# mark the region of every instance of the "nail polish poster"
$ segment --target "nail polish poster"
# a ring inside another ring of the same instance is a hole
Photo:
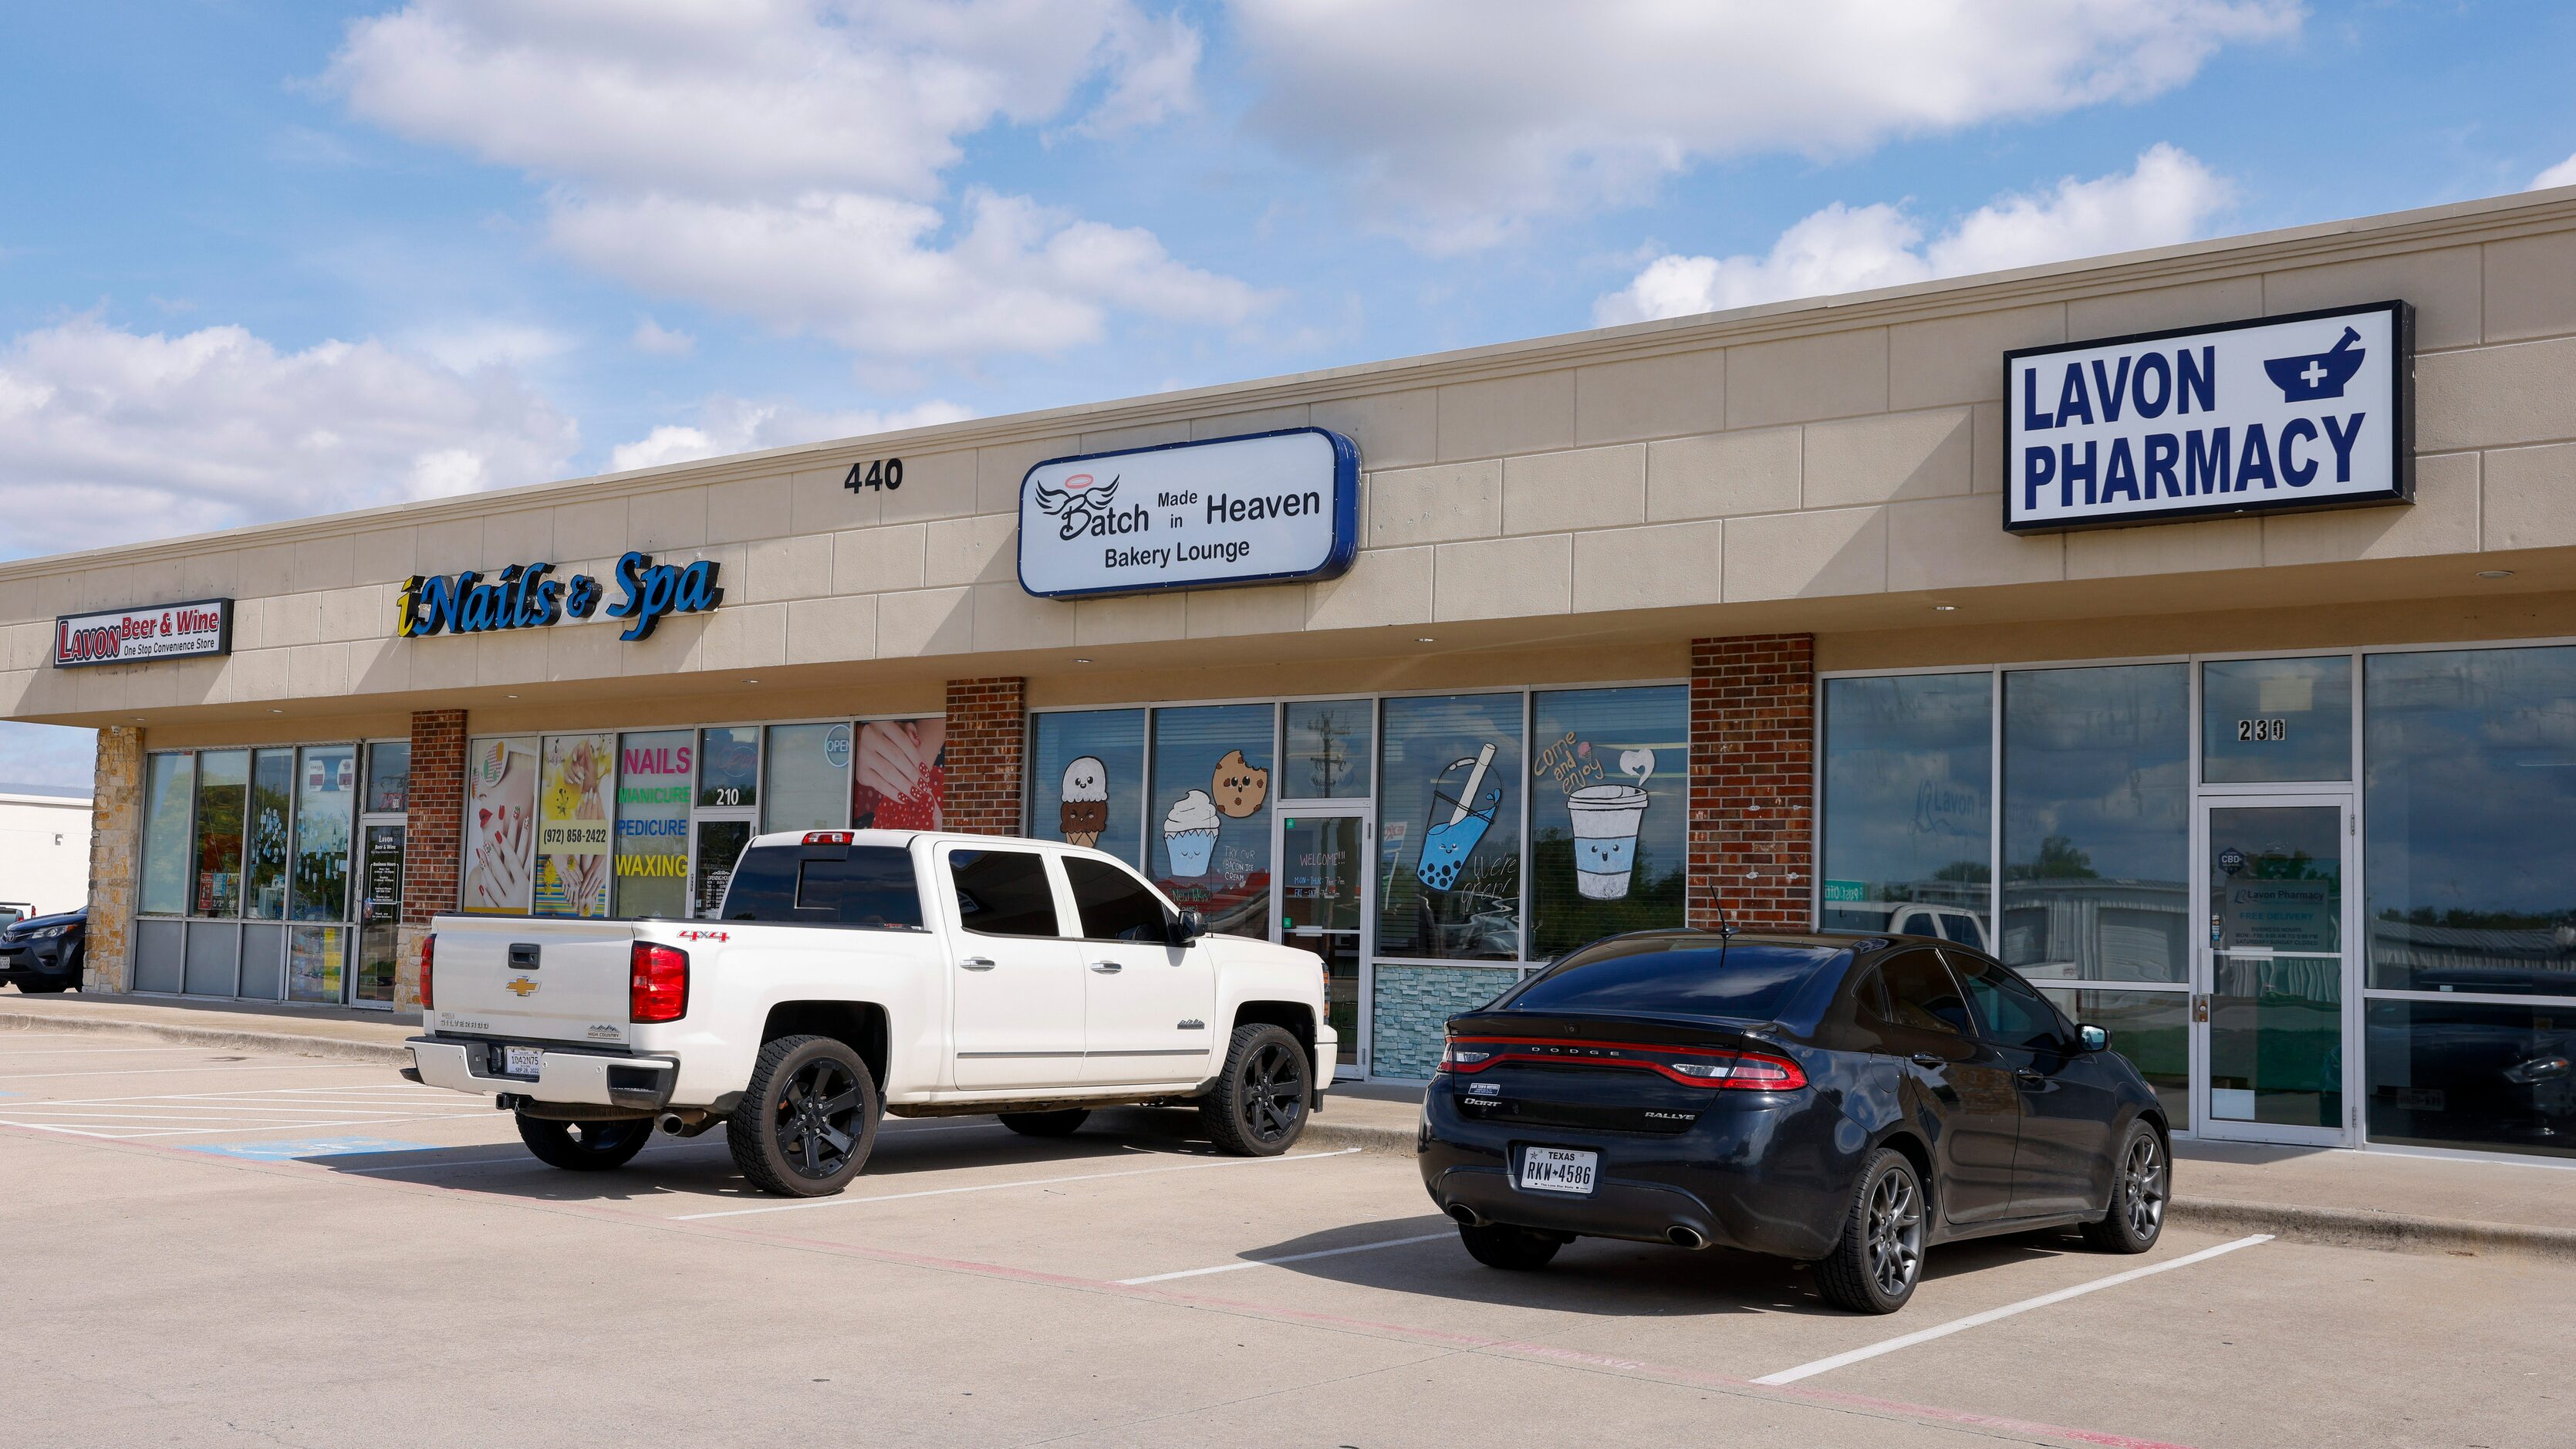
[[[613,734],[547,736],[544,743],[533,903],[534,914],[601,918],[609,914],[613,829],[609,803],[615,755]]]
[[[474,740],[468,752],[465,818],[465,866],[461,885],[462,909],[469,914],[522,914],[529,910],[539,763],[536,737]]]
[[[945,717],[936,716],[916,719],[864,722],[858,728],[852,789],[852,823],[854,828],[938,830],[944,822]]]

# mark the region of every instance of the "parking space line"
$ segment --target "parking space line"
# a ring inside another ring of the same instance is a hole
[[[49,1056],[192,1052],[200,1053],[224,1050],[218,1047],[202,1044],[174,1044],[161,1046],[120,1048],[100,1047],[88,1047],[25,1049],[0,1045],[0,1055],[13,1056]]]
[[[73,1072],[31,1073],[0,1072],[0,1080],[21,1081],[83,1077],[138,1075],[171,1075],[181,1073],[229,1073],[255,1071],[318,1070],[384,1070],[362,1062],[315,1062],[268,1065],[230,1064]]]
[[[1753,1379],[1757,1385],[1782,1386],[1849,1365],[2097,1291],[2195,1264],[2272,1240],[2272,1234],[2255,1234],[2167,1261],[2138,1268],[2010,1304]]]
[[[1197,1161],[1170,1166],[1073,1175],[860,1197],[843,1195],[789,1203],[711,1212],[672,1215],[668,1221],[697,1221],[918,1198],[971,1193],[1194,1170],[1316,1160],[1358,1153],[1358,1147],[1335,1151],[1288,1155],[1270,1158],[1230,1158],[1214,1161]]]
[[[86,1128],[39,1121],[0,1120],[0,1124],[69,1135],[125,1141],[181,1135],[265,1132],[448,1120],[447,1114],[432,1116],[383,1116],[280,1122],[270,1121],[181,1128],[150,1128],[135,1124],[104,1124]]]
[[[1214,1266],[1146,1276],[1116,1281],[1122,1286],[1135,1286],[1285,1264],[1444,1240],[1454,1236],[1451,1232],[1436,1233],[1260,1259],[1250,1259]]]

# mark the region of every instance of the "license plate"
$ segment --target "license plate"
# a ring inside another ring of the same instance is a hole
[[[502,1048],[504,1058],[502,1068],[504,1074],[533,1079],[540,1076],[543,1052],[541,1048],[516,1046],[506,1046]]]
[[[1534,1146],[1524,1149],[1519,1184],[1522,1189],[1588,1195],[1596,1186],[1598,1156],[1597,1152]]]

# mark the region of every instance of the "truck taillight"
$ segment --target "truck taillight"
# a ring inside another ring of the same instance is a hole
[[[630,1020],[635,1023],[661,1023],[675,1021],[686,1015],[689,984],[688,958],[685,952],[667,945],[638,941],[632,944],[630,960]]]
[[[809,831],[802,838],[802,845],[847,845],[852,842],[853,832],[847,831]]]
[[[435,933],[424,934],[421,942],[418,966],[418,990],[420,1007],[424,1012],[434,1009],[433,982],[433,964]]]

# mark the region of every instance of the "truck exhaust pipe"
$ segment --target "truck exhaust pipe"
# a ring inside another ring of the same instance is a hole
[[[1684,1226],[1674,1226],[1667,1231],[1667,1239],[1674,1245],[1682,1248],[1696,1250],[1706,1247],[1706,1239],[1694,1229]]]
[[[664,1111],[657,1119],[658,1130],[665,1135],[682,1138],[696,1137],[723,1120],[721,1116],[702,1109]]]

